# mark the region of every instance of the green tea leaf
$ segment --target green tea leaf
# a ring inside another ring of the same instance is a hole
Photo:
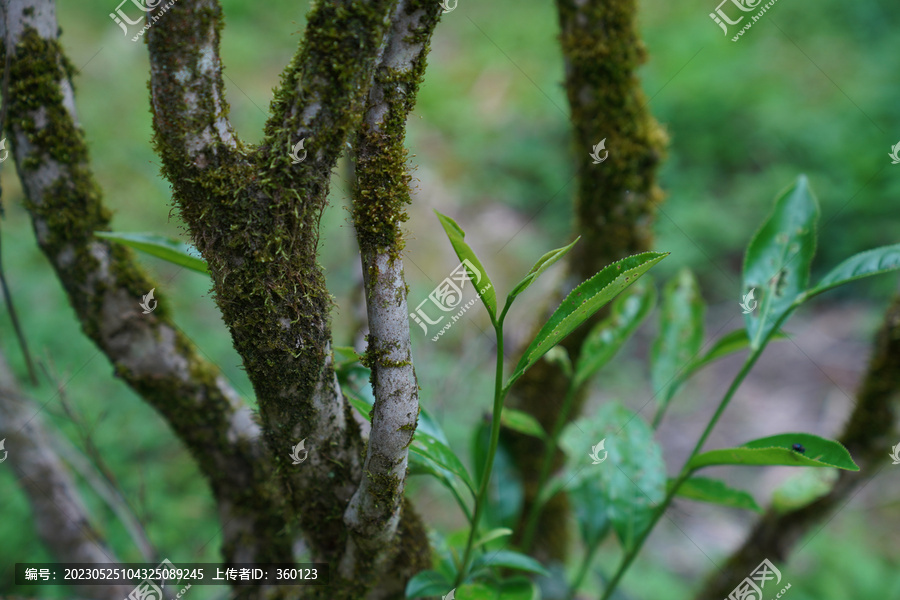
[[[443,430],[426,409],[420,407],[420,411],[416,429],[415,436],[430,436],[449,448],[449,442]],[[357,409],[367,420],[371,421],[370,411],[374,408],[375,399],[371,392],[371,386],[367,384],[364,389],[364,393],[357,393],[348,387],[342,387],[342,392],[348,399],[351,405]]]
[[[534,501],[536,506],[535,510],[539,510],[550,500],[557,494],[565,488],[571,483],[576,480],[569,476],[556,475],[550,478],[543,488],[539,491],[537,496]],[[580,477],[577,481],[584,481]]]
[[[192,245],[161,235],[150,233],[118,233],[102,231],[94,231],[95,237],[106,239],[125,245],[180,266],[209,275],[207,265],[198,251]]]
[[[486,583],[466,583],[455,590],[454,600],[498,600],[501,598],[500,593],[497,589]]]
[[[361,397],[350,391],[344,390],[344,394],[352,406],[358,410],[366,419],[371,422],[371,412],[373,407]]]
[[[562,345],[557,345],[546,353],[543,358],[546,362],[558,365],[563,372],[566,379],[571,379],[573,374],[573,366],[567,350]]]
[[[505,385],[507,389],[529,368],[546,353],[604,305],[629,286],[654,265],[664,258],[668,253],[647,252],[622,259],[608,266],[573,290],[555,311],[523,354],[513,374]]]
[[[813,288],[806,292],[804,300],[845,283],[866,277],[891,271],[900,268],[900,244],[894,244],[859,253],[845,260],[832,270]]]
[[[482,585],[490,589],[490,595],[471,595],[486,593],[482,590],[470,591],[466,585],[459,587],[454,600],[540,600],[540,593],[535,584],[525,577],[517,577],[497,582],[489,582],[475,585]]]
[[[846,448],[838,442],[806,433],[784,433],[755,440],[748,442],[737,448],[714,450],[697,455],[690,461],[689,466],[693,470],[708,466],[729,464],[740,465],[770,465],[793,466],[832,467],[853,471],[859,470]],[[805,450],[804,454],[792,449],[794,444],[800,444]]]
[[[474,543],[473,548],[476,548],[481,545],[486,544],[494,540],[511,535],[514,531],[509,528],[496,528],[487,532],[479,539]]]
[[[718,359],[733,353],[746,349],[750,347],[750,342],[745,329],[737,329],[726,334],[717,340],[706,354],[692,362],[689,366],[682,374],[680,378],[686,380],[695,372]],[[781,331],[777,331],[772,334],[771,340],[777,340],[788,339],[788,336]]]
[[[699,352],[703,341],[703,322],[705,307],[697,282],[690,270],[682,269],[677,276],[666,284],[663,293],[660,316],[660,334],[651,348],[651,378],[660,413],[664,412],[682,380],[679,375],[689,364]]]
[[[544,439],[548,436],[536,418],[529,414],[519,410],[508,408],[503,408],[501,419],[501,424],[506,427],[524,434]]]
[[[414,440],[410,448],[410,452],[419,454],[428,458],[457,476],[474,492],[475,486],[467,470],[451,448],[436,438],[417,430]]]
[[[439,424],[430,414],[426,409],[420,407],[420,411],[418,421],[416,432],[429,435],[447,446],[450,445],[448,440],[444,432]]]
[[[586,546],[592,547],[603,540],[612,528],[612,522],[609,516],[609,509],[603,496],[597,494],[597,484],[583,484],[569,490],[567,494],[572,505],[574,514],[578,525],[578,529]]]
[[[453,219],[435,211],[458,257],[466,268],[473,285],[486,308],[493,323],[497,323],[497,307],[496,292],[486,270],[481,263],[470,246],[464,241],[465,233]]]
[[[585,497],[598,499],[594,510],[605,510],[624,549],[628,551],[651,522],[654,509],[665,497],[666,469],[661,450],[654,438],[653,431],[642,419],[616,402],[611,402],[602,406],[596,415],[590,419],[584,418],[570,424],[563,433],[561,444],[571,459],[567,471],[575,475],[567,484],[567,490],[586,486]],[[592,447],[603,440],[605,444],[605,456],[600,464],[593,464],[589,456]]]
[[[418,573],[408,581],[405,592],[406,598],[411,600],[417,598],[438,595],[445,595],[451,590],[452,582],[448,581],[443,574],[437,571],[430,570],[426,570]]]
[[[640,281],[617,297],[613,303],[609,316],[596,325],[587,336],[580,349],[573,385],[579,387],[585,383],[611,359],[631,336],[650,313],[656,302],[656,291],[654,285],[646,278],[642,278]]]
[[[744,491],[729,487],[725,482],[719,480],[699,477],[693,477],[686,480],[675,495],[690,499],[735,508],[747,509],[757,512],[762,512],[752,495]],[[669,480],[669,490],[674,482],[674,480]]]
[[[819,213],[818,203],[809,188],[806,176],[801,177],[778,196],[773,212],[754,236],[749,245],[745,257],[743,271],[743,292],[745,296],[752,290],[758,293],[758,312],[744,314],[745,322],[752,349],[758,349],[779,320],[795,307],[794,302],[806,289],[816,244],[816,225]]]
[[[493,484],[489,485],[482,526],[489,527],[516,527],[524,500],[524,492],[520,473],[513,455],[502,437],[496,450],[492,475]],[[482,420],[474,428],[472,439],[471,463],[475,469],[476,483],[480,485],[483,468],[490,447],[491,422]],[[536,442],[541,447],[540,442]]]
[[[451,472],[424,455],[412,451],[408,455],[408,476],[429,475],[433,477],[452,493],[452,497],[456,501],[465,517],[471,522],[472,516],[471,511],[464,503],[463,499],[465,495],[464,489],[462,488],[458,478]],[[474,493],[472,497],[474,500]]]
[[[507,304],[511,304],[514,299],[527,288],[545,271],[556,262],[566,255],[579,240],[580,236],[568,246],[549,251],[539,259],[528,273],[513,289],[509,294]]]
[[[543,575],[549,575],[549,572],[537,561],[531,557],[521,553],[509,550],[498,550],[496,551],[489,551],[478,557],[473,561],[472,565],[473,569],[484,567],[503,567],[527,572],[531,572]]]
[[[357,362],[361,361],[362,357],[353,347],[345,346],[334,346],[333,348],[336,358],[338,358],[342,361]]]
[[[838,469],[823,468],[821,469],[805,469],[795,476],[791,477],[778,486],[773,494],[772,505],[777,512],[781,513],[800,508],[805,506],[830,492],[839,475]]]

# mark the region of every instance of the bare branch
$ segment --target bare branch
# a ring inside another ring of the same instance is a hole
[[[369,93],[367,109],[357,140],[358,182],[354,204],[354,221],[361,252],[369,327],[366,362],[370,369],[375,402],[364,469],[365,475],[351,501],[344,518],[351,533],[348,550],[339,568],[346,578],[358,573],[361,563],[374,569],[391,558],[391,541],[396,536],[407,469],[408,451],[416,427],[418,414],[418,386],[412,362],[409,321],[401,251],[404,244],[400,227],[407,218],[404,206],[410,202],[409,187],[410,177],[406,170],[404,141],[406,120],[415,103],[417,89],[424,73],[429,41],[441,13],[440,3],[418,0],[401,0],[396,7],[384,54]],[[358,552],[366,556],[366,561],[359,561]]]
[[[224,529],[226,557],[236,559],[236,539],[242,539],[241,557],[261,560],[285,555],[275,542],[284,526],[277,513],[258,509],[274,492],[269,482],[272,473],[262,458],[259,425],[216,368],[200,358],[189,341],[170,320],[164,293],[155,312],[143,316],[137,303],[154,285],[136,265],[130,250],[93,237],[93,231],[109,230],[110,215],[101,203],[101,192],[91,173],[83,131],[78,127],[71,79],[75,71],[57,41],[58,28],[53,0],[12,0],[3,21],[9,24],[0,34],[16,50],[11,62],[9,126],[18,173],[23,185],[38,242],[59,277],[86,334],[103,351],[126,382],[160,412],[194,456],[218,498]]]
[[[19,484],[28,496],[38,534],[45,545],[60,562],[72,562],[102,564],[119,562],[98,531],[91,524],[91,519],[69,472],[51,448],[55,436],[46,430],[38,413],[40,409],[36,403],[24,397],[2,354],[0,354],[0,438],[6,439],[4,460],[15,472]],[[131,591],[132,586],[116,585],[79,586],[79,592],[89,598],[120,600]]]
[[[743,544],[728,560],[724,567],[712,574],[696,597],[699,600],[719,600],[724,597],[765,558],[775,561],[784,561],[798,541],[817,526],[824,527],[831,515],[845,506],[855,492],[867,483],[887,461],[891,452],[891,443],[900,433],[900,295],[897,295],[887,310],[881,327],[876,337],[873,354],[854,409],[839,441],[846,447],[860,468],[858,472],[840,470],[835,484],[828,494],[800,508],[780,513],[770,508],[759,520]]]

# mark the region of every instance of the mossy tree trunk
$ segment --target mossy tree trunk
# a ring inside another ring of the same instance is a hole
[[[635,71],[647,59],[637,31],[637,0],[557,0],[562,51],[565,63],[565,82],[573,128],[573,149],[577,162],[577,189],[575,197],[576,233],[583,237],[568,256],[566,283],[560,291],[560,300],[578,284],[611,263],[626,256],[651,249],[653,218],[663,195],[656,182],[657,168],[664,155],[667,136],[651,115]],[[568,384],[563,371],[544,359],[524,375],[511,394],[510,404],[535,416],[547,431],[552,429]],[[533,553],[544,558],[563,558],[568,545],[567,524],[568,505],[564,494],[559,494],[546,505],[539,522]],[[533,451],[534,439],[509,432],[504,441],[510,445],[525,486],[525,515],[536,496],[541,453]],[[575,362],[584,336],[607,312],[601,311],[561,343]],[[589,153],[604,138],[607,153],[599,152],[604,161],[595,165]],[[577,418],[584,396],[578,398],[569,418]]]
[[[224,535],[223,559],[235,562],[290,562],[298,549],[308,548],[316,561],[332,564],[330,586],[242,590],[242,597],[294,597],[357,600],[401,597],[405,582],[431,560],[423,524],[403,496],[408,448],[418,417],[417,385],[411,361],[399,228],[409,196],[403,149],[404,124],[425,66],[428,42],[441,12],[439,3],[414,0],[333,0],[316,3],[309,14],[306,36],[280,79],[260,146],[243,143],[229,123],[219,56],[222,10],[217,0],[183,0],[149,9],[150,94],[155,146],[192,240],[209,265],[215,298],[256,393],[260,413],[255,416],[214,367],[202,360],[171,319],[164,292],[141,271],[129,251],[92,235],[108,229],[110,217],[90,169],[83,131],[78,127],[72,83],[74,71],[62,52],[53,0],[12,0],[3,6],[3,40],[11,65],[8,130],[39,244],[58,274],[87,336],[107,355],[117,374],[159,411],[196,459],[218,502]],[[332,303],[317,257],[319,221],[327,199],[330,174],[350,135],[357,130],[359,166],[355,218],[365,269],[370,336],[366,362],[372,369],[376,403],[370,431],[364,435],[335,377],[329,319]],[[159,289],[159,307],[143,316],[134,302],[153,288]],[[305,438],[309,457],[299,468],[287,460],[292,447]],[[308,155],[304,163],[291,164],[290,149],[303,138]]]

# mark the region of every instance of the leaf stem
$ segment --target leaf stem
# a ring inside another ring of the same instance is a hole
[[[601,535],[592,545],[587,548],[581,565],[577,575],[573,581],[566,596],[566,600],[574,600],[576,594],[583,582],[593,561],[595,555],[602,541],[604,536]]]
[[[498,447],[503,403],[507,391],[502,386],[503,374],[503,323],[502,315],[500,320],[494,323],[497,341],[495,388],[491,428],[491,434],[488,452],[482,472],[479,488],[475,501],[475,509],[461,566],[454,584],[454,588],[458,587],[467,577],[474,542],[482,514],[486,503],[488,487],[495,456]]]
[[[573,405],[577,390],[573,379],[568,387],[563,403],[549,438],[546,444],[537,486],[538,493],[544,489],[552,469],[552,465],[558,444],[559,437]],[[533,543],[540,514],[544,504],[550,500],[549,498],[539,504],[537,497],[530,509],[521,543],[523,552],[528,553]]]

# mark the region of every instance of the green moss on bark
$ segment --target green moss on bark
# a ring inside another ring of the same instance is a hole
[[[65,108],[63,86],[75,73],[57,40],[43,38],[32,28],[26,28],[15,50],[15,58],[11,62],[8,129],[12,134],[24,136],[30,152],[20,164],[20,174],[27,179],[39,168],[56,177],[38,199],[29,195],[24,202],[32,216],[39,244],[55,268],[87,336],[112,357],[122,350],[111,347],[133,333],[110,332],[105,309],[112,296],[124,293],[138,299],[154,286],[136,265],[131,250],[93,237],[93,232],[109,230],[111,214],[102,204],[101,191],[88,168],[89,156],[84,134]],[[197,358],[191,343],[173,328],[176,355],[188,361],[185,378],[137,373],[120,362],[115,364],[115,373],[167,418],[180,438],[188,441],[189,450],[209,479],[215,496],[231,505],[230,515],[252,519],[256,526],[255,534],[268,541],[261,547],[258,540],[246,540],[245,548],[262,548],[255,558],[277,560],[291,547],[283,534],[284,524],[277,506],[276,491],[263,467],[246,461],[253,453],[246,443],[232,445],[226,438],[230,424],[226,417],[232,413],[230,402],[219,390],[215,379],[220,376],[216,368]],[[248,480],[240,483],[210,474],[221,473],[221,462],[234,466],[234,472],[249,473]],[[162,296],[152,316],[153,325],[168,321],[167,301]],[[137,337],[141,327],[150,327],[149,321],[129,323]],[[237,540],[223,547],[226,556],[232,556]],[[199,407],[194,401],[201,396],[203,403]]]

